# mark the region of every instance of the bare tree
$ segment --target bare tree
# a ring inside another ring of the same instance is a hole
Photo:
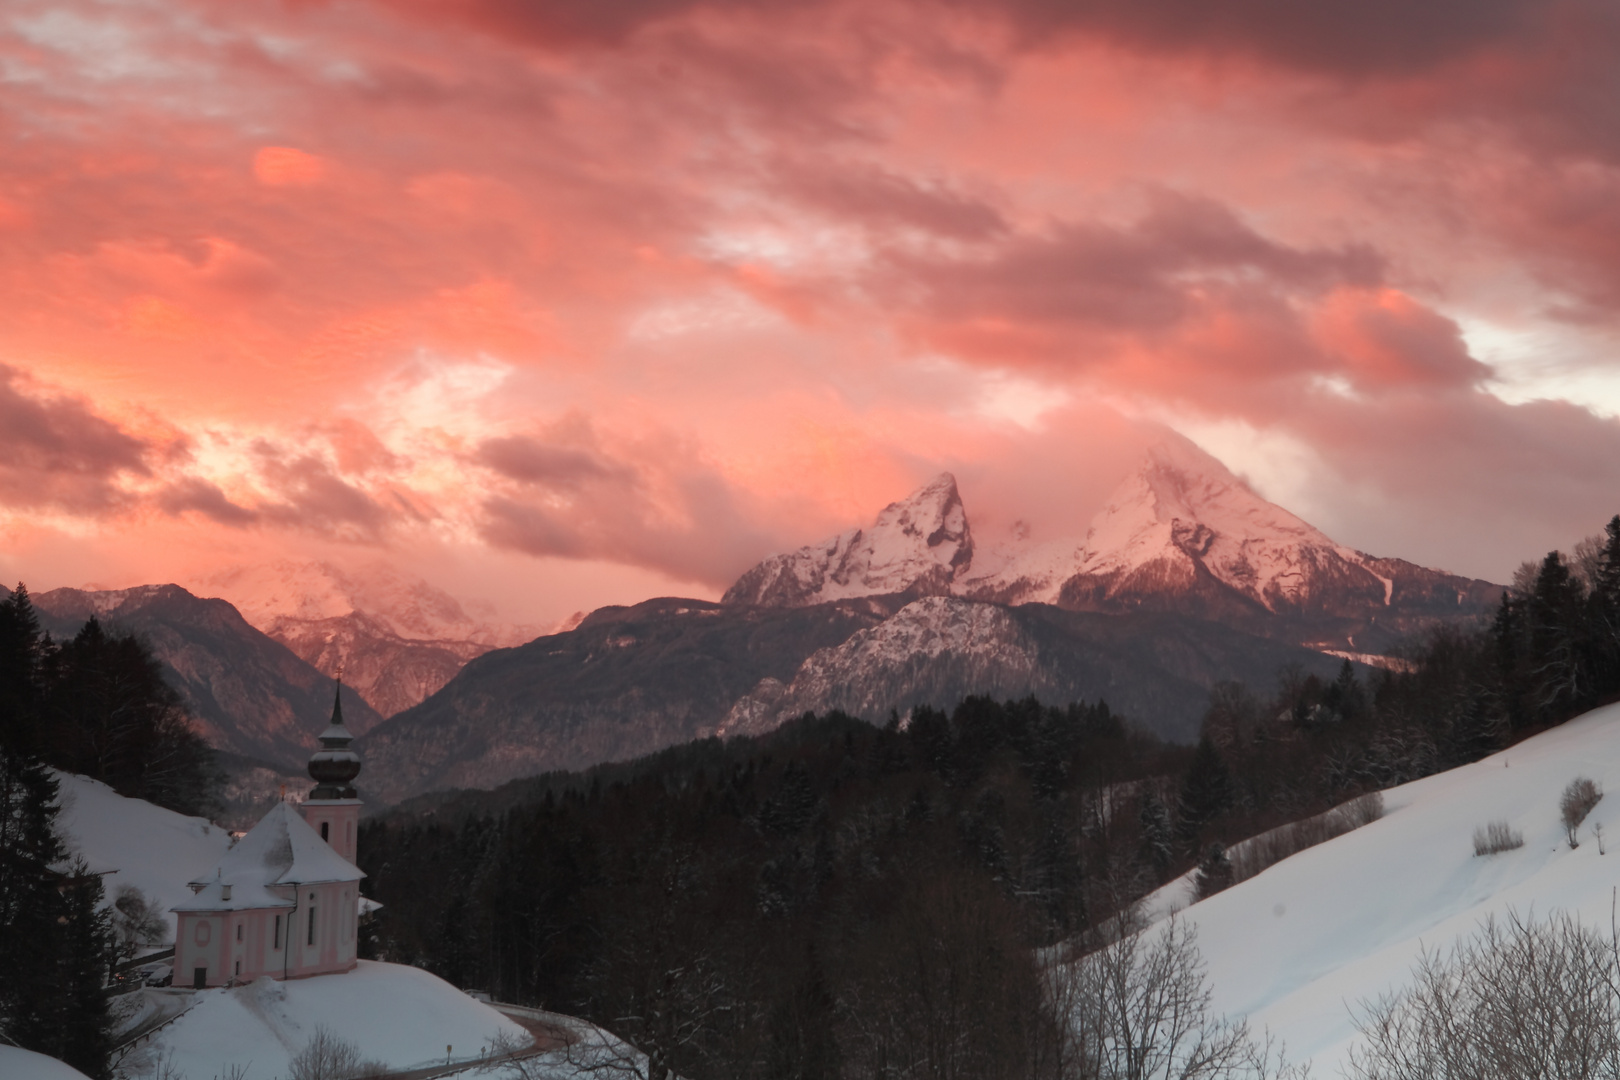
[[[1289,1065],[1268,1040],[1255,1038],[1245,1022],[1212,1015],[1204,962],[1196,946],[1196,931],[1190,923],[1175,917],[1151,927],[1125,926],[1117,941],[1089,955],[1049,969],[1048,995],[1068,1034],[1057,1075],[1066,1080],[1279,1080],[1305,1075]]]
[[[1352,1050],[1346,1072],[1352,1080],[1458,1080],[1485,1077],[1524,1078],[1530,1080],[1612,1080],[1620,1075],[1620,997],[1614,936],[1607,940],[1563,914],[1540,924],[1511,912],[1503,921],[1488,920],[1474,937],[1456,945],[1450,953],[1424,952],[1417,965],[1412,987],[1363,1005],[1357,1023],[1363,1042]]]
[[[386,1067],[378,1063],[364,1060],[355,1044],[344,1040],[328,1027],[320,1025],[310,1040],[290,1061],[290,1080],[352,1080],[352,1078],[379,1075],[386,1072]]]
[[[162,945],[167,935],[167,924],[161,913],[161,906],[135,887],[126,885],[120,888],[112,906],[110,922],[116,938],[118,954],[121,959],[134,958],[143,949]]]
[[[1577,777],[1568,784],[1561,795],[1560,806],[1561,820],[1566,830],[1566,837],[1572,849],[1578,848],[1578,828],[1602,798],[1602,789],[1588,777]]]

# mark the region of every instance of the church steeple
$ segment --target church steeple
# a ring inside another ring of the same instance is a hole
[[[311,758],[308,764],[309,774],[318,784],[310,793],[309,800],[357,799],[358,795],[352,783],[361,770],[360,757],[348,747],[353,737],[344,724],[341,707],[341,683],[340,678],[336,685],[330,725],[318,736],[322,747]]]

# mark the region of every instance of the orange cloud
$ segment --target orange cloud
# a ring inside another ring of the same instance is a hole
[[[252,170],[255,177],[261,184],[272,187],[305,187],[319,184],[326,178],[328,171],[327,163],[320,157],[292,147],[266,146],[257,150],[253,157]]]

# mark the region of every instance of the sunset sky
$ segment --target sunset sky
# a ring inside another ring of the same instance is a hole
[[[1620,505],[1620,7],[1611,0],[1360,0],[917,0],[715,0],[8,0],[0,14],[0,577],[36,588],[200,580],[221,568],[274,557],[389,562],[524,621],[668,593],[713,597],[758,558],[861,522],[944,468],[956,472],[977,536],[990,541],[1021,518],[1038,539],[1076,532],[1164,425],[1186,435],[1344,544],[1500,581],[1521,561],[1599,530]]]

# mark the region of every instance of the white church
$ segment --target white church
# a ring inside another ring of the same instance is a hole
[[[189,883],[194,897],[172,909],[178,916],[173,982],[199,989],[248,981],[266,975],[278,980],[349,971],[357,965],[358,920],[362,906],[376,907],[359,896],[358,884],[364,874],[356,865],[356,838],[361,802],[352,783],[361,770],[360,758],[348,747],[353,738],[343,723],[340,699],[335,697],[331,721],[320,737],[321,748],[311,757],[307,771],[318,784],[299,808],[280,801],[224,855],[212,877]]]

